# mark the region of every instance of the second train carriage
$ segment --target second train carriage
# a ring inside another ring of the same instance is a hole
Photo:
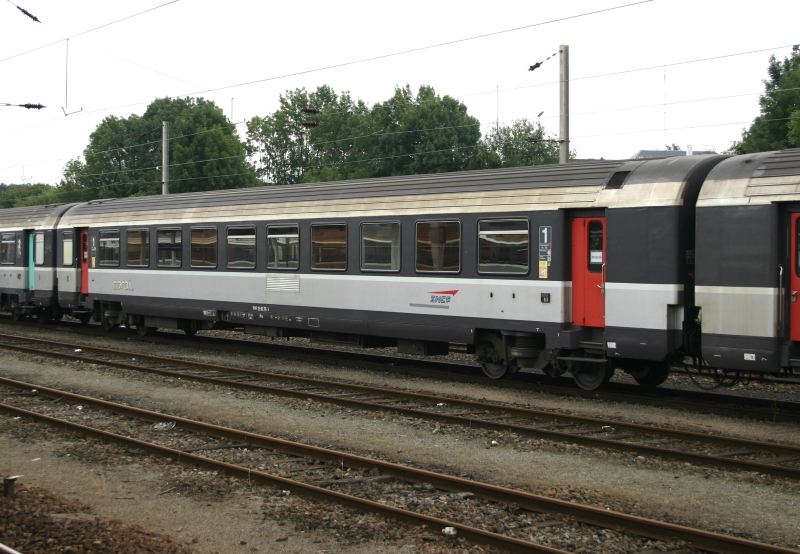
[[[602,385],[617,367],[630,372],[641,383],[654,386],[665,380],[671,360],[685,351],[698,325],[693,295],[694,203],[706,176],[725,156],[697,156],[656,160],[614,161],[532,167],[93,201],[70,207],[57,224],[58,305],[75,314],[95,313],[106,328],[125,322],[145,333],[156,327],[182,328],[188,332],[225,325],[271,336],[307,336],[320,341],[341,341],[372,345],[396,344],[402,352],[445,353],[449,342],[465,343],[473,348],[487,375],[496,378],[524,367],[537,367],[551,374],[571,373],[580,386],[591,389]]]
[[[0,210],[0,308],[12,314],[12,318],[16,320],[28,316],[35,317],[43,322],[60,319],[62,312],[56,299],[57,283],[55,268],[56,246],[55,228],[59,219],[73,204],[58,204],[41,206],[23,207]]]
[[[775,373],[800,367],[800,214],[800,149],[735,156],[717,165],[707,178],[697,203],[697,271],[696,304],[701,307],[703,360],[709,367],[742,372]]]

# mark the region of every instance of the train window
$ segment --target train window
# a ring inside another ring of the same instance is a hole
[[[0,237],[0,264],[10,265],[15,264],[15,257],[16,253],[15,246],[16,239],[14,233],[3,233]]]
[[[255,227],[251,226],[247,227],[229,227],[227,230],[227,268],[240,269],[250,269],[255,268],[256,262],[256,242]]]
[[[62,265],[65,266],[72,266],[74,262],[74,236],[72,231],[67,231],[63,233],[62,240],[62,250],[63,254]]]
[[[298,269],[299,265],[299,226],[295,224],[278,226],[273,225],[267,226],[268,250],[268,269]]]
[[[417,222],[416,231],[416,272],[449,272],[454,273],[460,271],[460,261],[461,223],[457,221],[429,221],[425,222]]]
[[[527,219],[516,219],[514,220],[483,220],[479,222],[478,237],[479,258],[478,267],[480,273],[504,273],[523,274],[529,271],[529,225]]]
[[[182,247],[182,243],[181,230],[175,229],[158,229],[157,234],[158,255],[157,262],[158,267],[181,267]]]
[[[598,220],[591,220],[588,225],[588,253],[589,257],[588,264],[588,269],[590,273],[601,273],[604,261],[604,256],[603,251],[604,247],[603,232],[603,223]]]
[[[145,267],[149,266],[150,243],[149,236],[149,230],[145,229],[137,229],[133,230],[128,230],[126,234],[127,248],[127,266],[141,267]]]
[[[120,232],[117,230],[110,230],[106,231],[99,231],[99,240],[98,263],[101,266],[110,266],[117,267],[120,263]]]
[[[362,223],[361,228],[361,269],[379,271],[400,271],[400,222],[387,222],[385,223]]]
[[[346,248],[347,244],[346,239],[346,224],[319,224],[311,226],[311,269],[336,270],[345,270],[347,266]]]
[[[217,228],[191,228],[191,267],[210,267],[212,268],[217,266]]]
[[[44,232],[36,232],[34,238],[34,264],[38,266],[44,265],[45,261],[45,236]]]

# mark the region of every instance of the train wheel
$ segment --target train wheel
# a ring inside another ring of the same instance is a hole
[[[156,328],[143,325],[136,325],[136,331],[139,336],[144,337],[153,335],[156,330]]]
[[[575,382],[581,389],[588,390],[595,390],[606,384],[610,379],[613,373],[613,368],[610,368],[609,363],[603,363],[583,362],[575,365],[577,366],[573,372],[573,378]]]
[[[670,371],[670,364],[665,362],[643,361],[629,370],[630,375],[635,379],[637,383],[643,387],[654,388],[660,385],[668,378]]]
[[[502,378],[507,375],[509,368],[506,363],[498,362],[487,362],[481,364],[482,369],[484,374],[491,379],[498,379]]]
[[[25,315],[24,311],[20,308],[13,308],[11,312],[11,316],[12,320],[16,322],[21,320],[24,319]]]
[[[197,333],[197,329],[196,328],[191,322],[186,322],[182,327],[183,332],[188,336],[193,336]]]
[[[85,314],[81,314],[77,317],[82,325],[86,325],[91,321],[93,314],[91,313],[83,313]]]

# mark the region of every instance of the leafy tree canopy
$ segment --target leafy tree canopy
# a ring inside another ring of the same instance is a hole
[[[49,185],[41,183],[29,184],[0,184],[0,209],[5,208],[48,204],[62,202],[58,198],[57,189]]]
[[[492,128],[475,151],[470,169],[508,168],[533,165],[554,164],[559,163],[559,143],[551,137],[546,136],[545,131],[539,122],[532,123],[524,118],[513,122],[509,125],[499,126]],[[575,159],[575,152],[570,152],[570,158]]]
[[[68,161],[60,187],[61,197],[74,200],[159,194],[161,190],[161,164],[162,158],[161,131],[162,121],[170,121],[170,193],[186,192],[244,187],[258,184],[254,171],[246,160],[246,147],[220,109],[213,102],[198,98],[162,98],[152,102],[142,116],[132,115],[128,118],[106,117],[91,135],[89,144],[84,152],[85,162],[79,159]]]
[[[742,140],[734,143],[731,149],[733,153],[740,154],[800,147],[800,85],[800,51],[795,51],[781,62],[771,55],[768,70],[769,79],[764,80],[765,92],[760,98],[761,114],[756,117],[750,128],[743,131]]]
[[[285,184],[442,172],[558,162],[558,144],[544,140],[544,131],[539,124],[534,125],[524,120],[494,129],[481,141],[480,122],[468,113],[465,105],[450,96],[439,96],[431,86],[421,86],[415,94],[408,85],[396,88],[391,98],[370,107],[360,100],[354,100],[347,91],[339,94],[326,85],[310,93],[303,89],[288,91],[280,97],[280,108],[270,116],[253,118],[248,125],[248,147],[255,160],[259,177],[268,183]],[[304,107],[319,111],[313,115],[303,111]],[[540,139],[538,143],[527,142],[528,136]],[[305,128],[302,122],[311,122],[317,125]]]

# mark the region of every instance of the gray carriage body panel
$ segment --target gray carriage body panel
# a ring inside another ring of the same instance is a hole
[[[702,356],[713,366],[727,369],[775,372],[788,365],[799,346],[788,340],[788,295],[783,294],[788,288],[789,254],[789,213],[800,211],[797,207],[800,200],[800,149],[736,156],[718,165],[709,175],[698,199],[697,219],[697,305],[702,308]]]
[[[56,247],[54,230],[63,214],[74,204],[61,204],[23,207],[0,210],[0,234],[14,234],[17,245],[14,264],[0,264],[0,293],[13,296],[19,303],[40,306],[50,306],[55,300],[55,292],[57,288],[55,265]],[[28,234],[43,233],[44,241],[43,263],[31,268],[29,264],[29,253]],[[29,287],[33,271],[33,288]]]
[[[571,324],[571,218],[597,214],[608,218],[608,258],[606,347],[615,356],[665,360],[680,346],[693,203],[705,176],[724,156],[697,156],[659,160],[611,161],[243,189],[186,194],[93,201],[73,207],[59,223],[59,231],[88,228],[92,238],[102,229],[149,228],[151,235],[151,264],[147,268],[125,267],[126,245],[122,239],[120,267],[90,268],[89,300],[118,302],[127,313],[212,321],[220,311],[229,312],[232,323],[322,330],[428,340],[473,342],[475,329],[483,328],[546,334],[548,347],[576,348],[586,335]],[[530,232],[530,270],[520,275],[487,274],[478,272],[477,227],[481,219],[526,219]],[[462,226],[461,268],[457,274],[418,273],[414,266],[416,221],[459,220]],[[360,270],[358,230],[361,222],[394,221],[400,224],[402,265],[395,274]],[[340,273],[310,269],[310,247],[306,242],[312,223],[346,223],[348,231],[348,267]],[[300,265],[297,271],[267,270],[264,244],[267,224],[296,223],[301,231]],[[226,268],[225,228],[236,225],[254,225],[258,241],[257,260],[252,271]],[[193,269],[188,262],[190,229],[205,226],[218,227],[218,267]],[[161,228],[181,229],[183,236],[183,268],[156,268],[155,231]],[[537,229],[552,228],[552,258],[545,279],[537,275]],[[431,302],[431,294],[456,290],[445,304]],[[75,297],[77,284],[62,289],[65,302]],[[76,268],[59,268],[59,275],[70,277],[79,278]]]

